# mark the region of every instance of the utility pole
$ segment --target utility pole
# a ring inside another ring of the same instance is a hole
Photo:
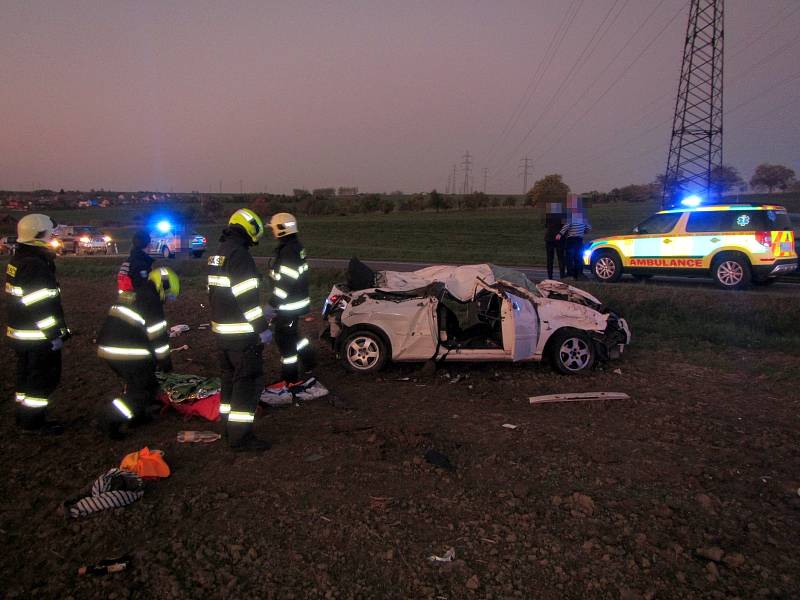
[[[487,190],[487,181],[489,168],[485,167],[483,169],[483,193],[486,194]]]
[[[240,195],[243,195],[243,180],[241,179],[239,180],[240,186]]]
[[[527,193],[528,189],[528,177],[531,172],[532,168],[532,160],[526,155],[520,162],[521,175],[523,176],[523,195]]]
[[[219,194],[222,194],[222,190],[223,182],[221,178],[219,181]]]
[[[457,193],[456,188],[457,187],[456,182],[457,165],[453,165],[452,174],[452,182],[451,191],[452,195]]]
[[[670,208],[678,205],[685,194],[701,194],[705,201],[712,195],[711,174],[714,168],[722,164],[723,156],[723,57],[724,35],[724,0],[691,0],[681,71],[673,121],[672,133],[662,196],[662,208]]]
[[[472,157],[467,150],[462,158],[463,159],[461,164],[464,170],[464,174],[463,193],[466,195],[470,186],[470,175],[472,164]]]

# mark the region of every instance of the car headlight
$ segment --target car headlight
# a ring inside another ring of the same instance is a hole
[[[54,248],[58,248],[61,244],[61,242],[57,239],[53,239],[50,241],[50,245]]]
[[[85,244],[90,242],[90,238],[87,236],[83,236],[79,238],[79,240],[80,242]]]
[[[110,236],[107,235],[103,237],[104,242],[109,243],[113,240],[112,239]]]

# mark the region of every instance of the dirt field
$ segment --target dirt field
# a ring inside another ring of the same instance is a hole
[[[267,411],[257,422],[257,432],[273,441],[273,450],[258,456],[233,454],[220,442],[204,447],[177,444],[175,434],[180,429],[220,429],[218,424],[183,422],[173,412],[121,442],[111,442],[97,434],[92,423],[97,407],[117,392],[117,381],[95,355],[92,337],[115,293],[112,284],[61,277],[69,325],[80,333],[66,346],[63,382],[55,397],[53,415],[69,422],[69,431],[59,439],[19,435],[13,425],[12,355],[4,345],[0,433],[5,465],[0,482],[0,530],[5,548],[0,557],[0,597],[15,598],[553,598],[797,598],[800,594],[797,536],[800,526],[800,395],[797,390],[798,354],[770,348],[728,350],[690,340],[660,345],[653,336],[635,339],[628,355],[605,371],[577,379],[558,376],[545,365],[446,366],[429,379],[413,366],[391,366],[378,381],[345,374],[329,352],[321,349],[318,375],[334,396],[291,408]],[[148,485],[144,498],[130,507],[69,523],[56,511],[60,503],[142,445],[163,449],[174,475]],[[213,372],[212,334],[194,330],[172,342],[192,349],[174,354],[176,372]],[[623,391],[633,396],[629,401],[529,406],[528,395],[588,390]],[[76,577],[77,567],[128,552],[134,556],[131,570],[104,578]],[[169,310],[170,323],[206,321],[203,290],[193,289]],[[447,455],[456,467],[452,472],[427,464],[422,456],[431,447]],[[455,548],[455,562],[432,565],[426,557]],[[271,352],[267,377],[275,378],[277,361]]]

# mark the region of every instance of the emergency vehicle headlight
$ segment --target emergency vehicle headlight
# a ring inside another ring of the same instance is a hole
[[[171,224],[170,222],[166,220],[161,220],[163,221],[158,222],[156,226],[158,230],[162,233],[166,233],[170,231],[171,229]]]
[[[104,242],[108,243],[112,241],[112,238],[109,236],[107,235],[103,237]]]
[[[697,195],[690,195],[685,198],[681,201],[681,205],[688,207],[695,207],[699,206],[702,202],[702,198]]]
[[[60,245],[60,241],[57,239],[53,239],[50,241],[50,245],[55,248],[59,247]]]
[[[90,238],[87,236],[83,236],[79,238],[79,240],[80,242],[85,244],[90,242]]]

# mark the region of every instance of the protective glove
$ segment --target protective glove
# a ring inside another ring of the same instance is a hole
[[[259,339],[262,344],[267,345],[271,343],[273,337],[271,329],[266,329],[259,334]]]
[[[51,343],[51,348],[53,351],[57,351],[62,349],[63,347],[63,340],[59,337],[60,338],[55,338]]]
[[[166,358],[158,361],[157,368],[161,371],[165,373],[170,373],[173,369],[172,361],[170,357]]]

